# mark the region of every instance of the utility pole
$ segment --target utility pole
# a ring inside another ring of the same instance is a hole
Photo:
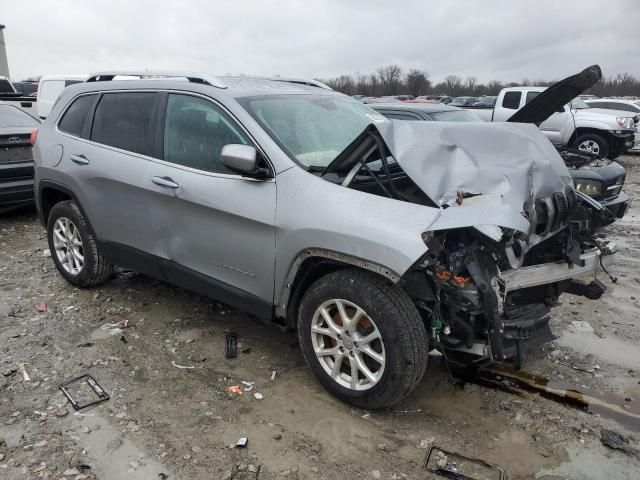
[[[5,26],[0,23],[0,76],[4,76],[9,77],[9,69],[6,51],[6,46],[4,38],[4,30]]]

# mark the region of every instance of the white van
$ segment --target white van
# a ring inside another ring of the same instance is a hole
[[[37,114],[40,119],[45,119],[51,110],[56,100],[64,88],[70,85],[83,82],[90,76],[88,75],[46,75],[41,77],[38,88],[37,99]]]

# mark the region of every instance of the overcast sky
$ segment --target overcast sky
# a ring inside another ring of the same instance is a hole
[[[5,0],[0,11],[0,24],[6,24],[5,34],[11,75],[14,80],[34,75],[89,73],[102,70],[143,68],[199,71],[214,74],[239,73],[326,78],[344,74],[373,72],[378,66],[397,63],[405,69],[416,68],[427,71],[433,81],[441,81],[446,75],[475,76],[481,81],[561,78],[594,63],[600,64],[605,76],[627,71],[640,78],[640,0],[538,0],[534,1],[464,0],[431,1],[415,0],[332,0],[298,1],[288,0],[218,1],[111,0],[104,2],[77,0],[32,0],[26,3]]]

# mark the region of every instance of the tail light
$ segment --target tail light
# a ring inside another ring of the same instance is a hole
[[[33,129],[30,135],[30,143],[33,147],[34,146],[37,138],[38,130],[39,129]]]

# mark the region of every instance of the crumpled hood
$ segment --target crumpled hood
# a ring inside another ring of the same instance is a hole
[[[453,228],[463,210],[474,216],[465,215],[466,226],[477,225],[498,225],[527,232],[530,226],[523,214],[526,204],[531,204],[538,198],[547,197],[573,184],[568,170],[554,146],[535,125],[502,123],[424,122],[389,122],[376,125],[396,161],[413,181],[438,205],[452,207],[443,210],[440,221],[445,223],[444,228]],[[460,193],[474,196],[463,200],[460,206],[456,201]]]

